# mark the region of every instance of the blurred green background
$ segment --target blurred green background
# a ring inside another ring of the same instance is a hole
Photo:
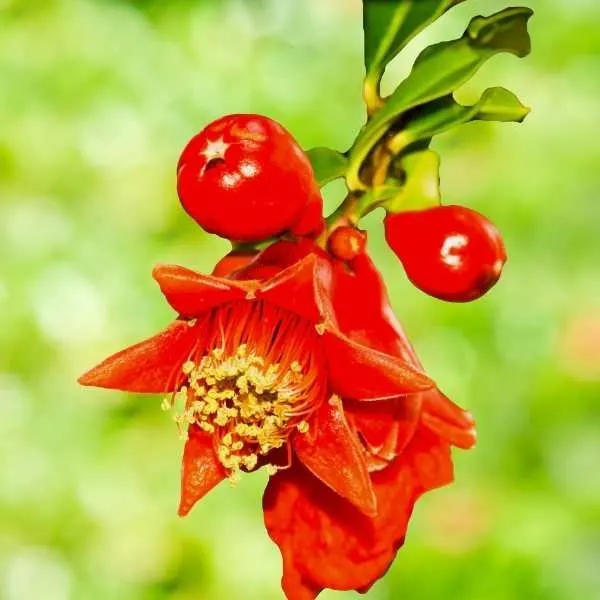
[[[75,377],[106,355],[157,331],[173,317],[149,275],[154,262],[173,262],[208,271],[226,249],[226,242],[205,236],[180,210],[174,191],[175,163],[186,140],[213,118],[230,112],[260,112],[283,122],[306,147],[323,144],[346,150],[363,120],[360,0],[226,0],[222,1],[0,0],[0,599],[9,600],[278,600],[281,557],[263,529],[260,500],[265,474],[245,477],[235,489],[223,483],[184,520],[177,518],[180,444],[173,423],[159,410],[160,399],[78,388]],[[485,212],[503,231],[511,258],[500,283],[487,297],[470,305],[450,305],[428,298],[410,286],[382,240],[379,213],[367,219],[372,251],[391,288],[394,306],[428,369],[450,396],[477,416],[480,440],[475,451],[455,452],[457,483],[426,496],[417,506],[406,544],[387,576],[366,595],[371,600],[485,599],[582,600],[600,591],[600,177],[600,4],[594,0],[532,0],[534,53],[522,62],[511,56],[496,56],[459,96],[470,101],[488,85],[506,85],[534,110],[524,125],[472,124],[442,137],[434,146],[442,155],[442,184],[446,202],[461,203]],[[443,18],[392,64],[386,86],[390,89],[425,44],[460,35],[470,16],[504,8],[502,0],[469,0]],[[330,209],[342,196],[340,184],[326,189]],[[322,599],[343,598],[341,593],[324,592]]]

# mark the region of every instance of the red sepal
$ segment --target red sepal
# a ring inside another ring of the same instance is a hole
[[[415,501],[424,492],[449,483],[452,479],[452,467],[448,444],[423,428],[419,428],[402,455],[386,469],[371,475],[378,505],[377,517],[370,518],[362,514],[346,501],[323,485],[304,468],[297,465],[272,477],[267,487],[263,501],[265,524],[270,536],[282,551],[284,571],[282,583],[288,600],[313,600],[321,588],[365,591],[386,572],[403,542],[407,526]]]
[[[475,422],[471,414],[465,411],[458,406],[439,390],[434,390],[423,395],[423,410],[421,418],[423,425],[453,445],[465,449],[470,449],[475,445],[477,440]]]
[[[182,317],[189,318],[196,317],[204,312],[227,302],[244,299],[249,291],[256,287],[247,281],[246,285],[226,279],[198,273],[184,267],[173,265],[159,265],[154,268],[152,275],[159,285],[168,302]]]
[[[367,467],[359,441],[349,428],[340,399],[333,396],[319,408],[310,424],[314,431],[295,435],[293,446],[297,456],[312,473],[336,493],[345,498],[365,514],[372,516],[376,514],[376,502]]]
[[[379,272],[366,252],[364,252],[348,263],[348,267],[341,263],[334,263],[334,268],[332,292],[338,325],[341,331],[352,339],[381,351],[398,357],[415,367],[422,368],[400,324],[396,318],[390,305],[386,288]],[[356,306],[360,306],[360,310],[356,310]]]
[[[191,425],[188,430],[188,435],[183,454],[181,480],[181,497],[178,512],[179,516],[186,516],[198,501],[226,477],[226,473],[223,467],[215,455],[212,435],[202,431],[197,425]]]
[[[213,277],[228,277],[234,274],[235,272],[244,268],[253,260],[258,253],[259,252],[253,249],[247,250],[233,250],[222,258],[215,266],[212,272]]]
[[[165,393],[176,390],[181,366],[188,357],[197,339],[198,333],[185,321],[177,320],[159,334],[114,354],[81,376],[77,381],[83,385],[145,393]]]
[[[265,280],[271,278],[284,269],[297,263],[309,255],[314,254],[321,258],[328,259],[328,255],[312,240],[303,238],[295,241],[281,240],[274,243],[266,248],[255,257],[253,261],[244,268],[234,274],[233,278],[237,280],[246,280],[250,279]]]
[[[328,368],[329,380],[333,391],[343,397],[362,400],[373,400],[390,399],[403,395],[423,391],[431,388],[435,385],[429,377],[400,358],[370,348],[352,340],[335,329],[328,327],[322,337]]]
[[[331,279],[331,269],[329,263],[313,254],[309,254],[298,262],[280,272],[274,277],[268,281],[256,292],[256,296],[270,303],[285,309],[292,313],[299,315],[316,324],[326,319],[331,321],[333,313],[329,297],[329,290]]]

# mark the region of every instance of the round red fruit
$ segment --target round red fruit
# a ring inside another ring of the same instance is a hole
[[[185,210],[206,231],[234,241],[255,242],[277,235],[291,228],[302,217],[314,187],[314,174],[308,158],[288,131],[275,121],[261,115],[242,114],[225,116],[213,122],[190,140],[179,159],[177,175],[177,187],[180,200]]]
[[[401,261],[408,277],[416,287],[430,295],[447,301],[462,302],[471,301],[483,295],[498,281],[507,258],[505,248],[500,234],[496,227],[482,214],[462,206],[451,205],[436,207],[420,211],[410,211],[387,215],[385,219],[386,241]]]

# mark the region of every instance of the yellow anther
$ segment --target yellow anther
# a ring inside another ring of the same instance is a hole
[[[217,411],[217,415],[214,420],[215,424],[221,427],[225,426],[228,422],[229,420],[229,416],[222,410],[224,409],[220,409]]]
[[[275,465],[271,464],[267,464],[266,467],[267,473],[269,476],[273,475],[277,473],[278,469]]]
[[[235,383],[236,387],[242,392],[244,393],[248,393],[248,383],[247,378],[245,375],[241,375],[243,376],[238,377]]]
[[[247,468],[248,470],[252,470],[256,465],[258,461],[258,458],[256,454],[250,454],[243,457],[242,458],[242,462],[243,466]]]
[[[207,422],[203,421],[198,423],[200,427],[200,428],[209,433],[214,433],[215,429],[215,427],[211,424]]]
[[[289,409],[289,407],[285,405],[281,404],[278,404],[273,407],[273,411],[276,416],[282,419],[286,417]]]
[[[203,415],[211,415],[217,413],[219,406],[218,402],[213,398],[209,397],[207,397],[206,403],[202,411]]]
[[[201,413],[206,403],[204,401],[200,400],[194,400],[189,407],[189,409],[195,413]]]
[[[203,386],[199,386],[196,382],[191,383],[191,388],[196,396],[199,397],[203,397],[207,392],[206,387],[202,385]]]
[[[248,427],[249,426],[244,423],[237,423],[234,428],[235,433],[239,435],[245,435],[246,431]]]
[[[163,400],[163,410],[168,410],[174,402],[181,403],[185,410],[176,419],[180,431],[186,433],[190,424],[196,423],[203,431],[215,435],[217,456],[233,482],[238,478],[240,468],[253,471],[264,456],[288,443],[289,433],[295,429],[304,434],[309,428],[307,420],[298,421],[305,412],[307,385],[300,360],[294,360],[290,363],[288,358],[281,360],[281,364],[269,362],[255,352],[252,346],[242,343],[230,353],[223,347],[209,348],[204,355],[185,362],[181,369],[187,380],[173,396]],[[272,464],[267,466],[268,474],[274,474],[278,468]]]
[[[308,432],[309,430],[309,425],[307,421],[303,420],[299,422],[297,426],[297,431],[298,429],[299,433],[304,434]]]
[[[186,375],[188,375],[194,371],[196,364],[192,361],[187,361],[183,364],[182,368],[182,372]]]
[[[168,397],[164,397],[161,403],[161,409],[166,412],[167,412],[172,408],[173,404],[173,398],[170,396],[166,396]]]
[[[228,448],[227,453],[223,453],[223,456],[219,456],[222,463],[226,468],[234,470],[238,469],[242,461],[241,457],[233,454],[229,455]]]

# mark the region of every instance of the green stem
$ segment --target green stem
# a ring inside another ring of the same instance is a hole
[[[363,90],[363,96],[367,109],[367,114],[370,119],[384,104],[384,102],[380,94],[380,79],[374,79],[366,77],[364,81]]]
[[[357,210],[361,194],[350,192],[339,206],[326,220],[328,232],[333,230],[342,224],[351,224],[356,225],[360,217]]]
[[[398,155],[399,154],[414,141],[407,133],[406,131],[400,131],[388,140],[386,146],[390,153],[394,155]]]

